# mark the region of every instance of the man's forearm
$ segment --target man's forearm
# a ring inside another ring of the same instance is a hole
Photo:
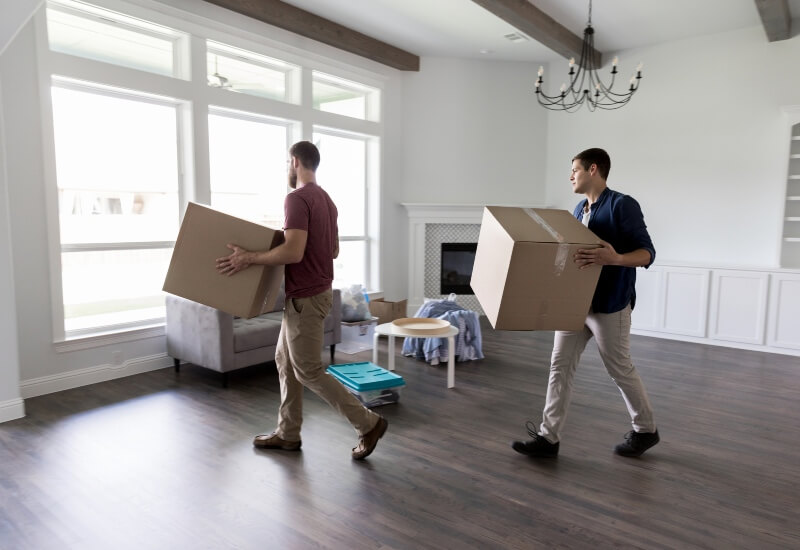
[[[614,264],[617,265],[627,267],[641,267],[649,265],[651,258],[651,254],[647,249],[641,248],[625,254],[618,254],[619,261]]]
[[[284,244],[282,244],[268,251],[249,251],[247,258],[248,263],[252,264],[273,266],[297,263],[303,259],[301,254],[298,258],[296,252]]]

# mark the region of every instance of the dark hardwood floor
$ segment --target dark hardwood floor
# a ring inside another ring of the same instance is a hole
[[[639,460],[614,456],[612,449],[630,427],[625,407],[590,342],[578,372],[571,409],[558,459],[537,461],[512,452],[509,443],[526,436],[524,421],[541,417],[553,334],[496,332],[483,322],[484,360],[456,364],[456,389],[446,390],[446,368],[398,357],[397,370],[408,382],[398,403],[376,409],[390,420],[389,430],[367,462],[357,463],[349,457],[357,437],[348,424],[313,394],[307,392],[302,452],[258,451],[251,446],[252,436],[274,428],[279,398],[277,374],[272,363],[231,373],[227,390],[221,387],[219,374],[187,364],[177,376],[171,368],[26,400],[27,417],[0,425],[0,547],[4,550],[81,549],[281,549],[656,548],[771,549],[800,548],[800,362],[799,358],[633,336],[633,354],[654,405],[662,441]],[[338,363],[371,360],[371,351],[355,355],[336,354]],[[385,339],[380,360],[385,363]]]

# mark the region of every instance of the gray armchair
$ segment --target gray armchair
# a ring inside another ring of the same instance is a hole
[[[251,319],[242,319],[213,308],[170,294],[166,298],[166,330],[167,352],[174,360],[175,370],[179,373],[181,361],[218,371],[223,374],[223,385],[227,386],[227,373],[237,369],[274,360],[280,329],[285,299],[282,292],[273,311]],[[325,320],[324,329],[324,346],[330,346],[331,364],[334,360],[335,345],[341,341],[341,297],[339,289],[334,289],[331,312]]]

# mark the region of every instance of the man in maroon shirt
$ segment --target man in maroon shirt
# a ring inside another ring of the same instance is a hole
[[[364,407],[342,384],[325,372],[320,358],[323,341],[323,323],[330,310],[332,298],[333,262],[339,252],[337,210],[329,196],[316,182],[316,170],[320,161],[319,149],[307,140],[293,144],[289,151],[289,185],[293,190],[285,198],[285,242],[269,251],[249,251],[232,244],[227,245],[234,253],[216,260],[218,271],[230,276],[254,264],[271,265],[285,265],[285,283],[286,299],[276,356],[281,392],[277,429],[270,434],[255,436],[254,447],[270,449],[299,450],[301,446],[302,402],[303,386],[308,387],[349,420],[360,436],[358,446],[352,450],[352,458],[362,460],[371,454],[389,424],[383,417]]]

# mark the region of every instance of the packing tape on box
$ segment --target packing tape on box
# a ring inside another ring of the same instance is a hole
[[[531,208],[525,208],[524,210],[534,221],[540,225],[559,243],[554,264],[554,274],[559,277],[565,268],[569,253],[569,245],[565,240],[563,236],[559,233]]]

